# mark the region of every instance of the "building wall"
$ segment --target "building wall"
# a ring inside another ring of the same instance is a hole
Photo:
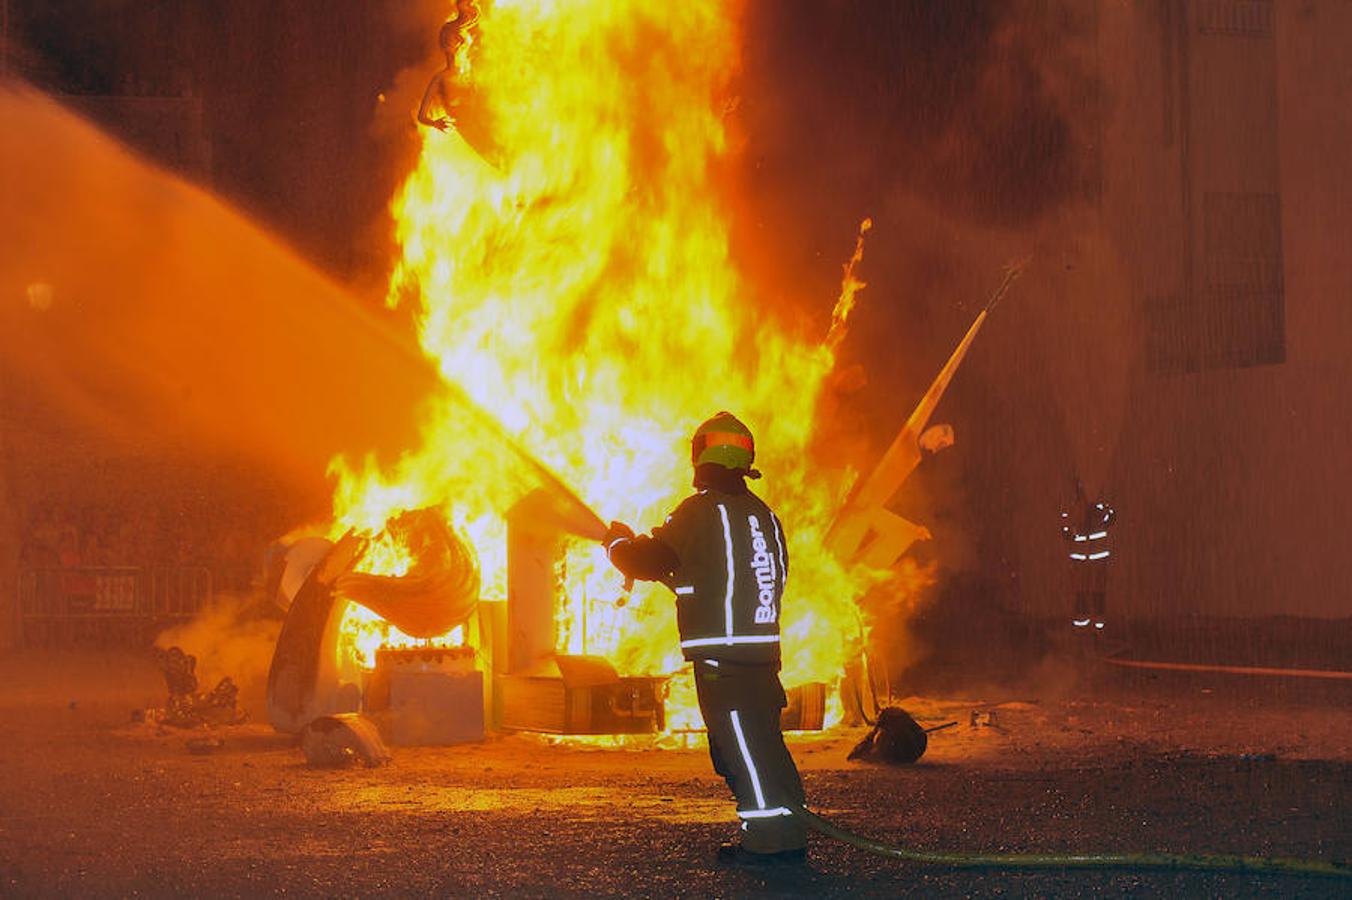
[[[8,425],[0,415],[0,650],[10,649],[16,644],[18,637],[18,595],[17,588],[20,535],[20,521],[17,500],[9,483],[9,449],[7,439]],[[3,375],[0,375],[0,413],[4,410],[5,387]]]
[[[1345,545],[1352,530],[1352,467],[1346,462],[1352,430],[1352,186],[1347,167],[1352,128],[1352,5],[1336,0],[1194,0],[1184,3],[1142,1],[1105,5],[1100,40],[1103,77],[1111,100],[1106,132],[1102,235],[1124,262],[1131,290],[1124,297],[1134,324],[1117,337],[1137,343],[1125,369],[1126,408],[1103,486],[1119,511],[1110,608],[1132,616],[1183,613],[1224,616],[1352,617],[1352,554]],[[1023,597],[1030,610],[1057,614],[1063,605],[1064,580],[1045,563],[1033,565],[1028,580],[1044,589]],[[1021,560],[1047,559],[1051,545],[1043,535],[1025,538]]]

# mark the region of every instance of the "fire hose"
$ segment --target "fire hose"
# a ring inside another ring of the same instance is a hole
[[[1338,863],[1317,860],[1235,855],[1145,853],[1037,853],[1015,854],[931,851],[889,845],[844,829],[802,806],[790,806],[792,810],[811,828],[824,835],[880,857],[909,862],[958,868],[1043,869],[1144,869],[1290,875],[1352,879],[1352,867]]]
[[[1179,854],[1138,852],[1112,853],[994,853],[921,850],[891,845],[845,830],[801,805],[790,805],[790,809],[811,828],[823,835],[880,857],[914,863],[969,869],[1080,869],[1084,870],[1139,869],[1265,874],[1352,879],[1352,866],[1320,860],[1216,854]],[[579,512],[585,532],[593,532],[602,520],[569,490],[566,497]],[[553,475],[536,463],[556,486],[563,486]]]
[[[1009,854],[928,851],[889,845],[844,829],[803,807],[790,805],[808,826],[822,834],[878,856],[915,863],[963,868],[1046,869],[1145,869],[1293,875],[1352,879],[1352,867],[1327,861],[1233,855],[1135,853],[1048,854],[1039,853]],[[874,717],[870,718],[864,708],[862,694],[856,682],[854,694],[860,715],[871,725],[885,713],[873,695]],[[873,690],[874,679],[869,658],[865,656],[863,676]],[[890,689],[890,680],[884,668],[884,676]],[[934,731],[947,725],[923,730]]]

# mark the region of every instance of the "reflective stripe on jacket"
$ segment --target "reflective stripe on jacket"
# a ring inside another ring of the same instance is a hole
[[[777,663],[779,659],[779,618],[789,562],[781,523],[765,503],[750,492],[732,494],[707,489],[686,499],[652,535],[674,550],[681,563],[666,583],[676,593],[677,617],[683,655],[688,659],[720,659],[748,663]]]
[[[1112,508],[1101,502],[1078,511],[1073,521],[1068,513],[1063,512],[1061,530],[1067,546],[1067,554],[1070,560],[1077,563],[1105,563],[1111,556],[1109,533],[1115,514]]]

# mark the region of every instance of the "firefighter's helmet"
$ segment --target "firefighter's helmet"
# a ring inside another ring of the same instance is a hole
[[[721,411],[697,427],[693,437],[691,454],[692,464],[696,466],[706,463],[714,463],[735,471],[750,471],[755,456],[754,439],[749,428],[729,412]]]

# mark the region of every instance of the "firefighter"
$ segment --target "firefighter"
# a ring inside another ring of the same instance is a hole
[[[724,777],[736,798],[742,841],[720,846],[719,862],[740,865],[801,864],[806,858],[806,826],[792,810],[804,804],[803,784],[781,733],[780,718],[787,701],[780,680],[780,612],[789,564],[783,529],[775,513],[745,485],[746,479],[761,477],[754,469],[754,440],[749,428],[731,414],[722,411],[699,426],[693,437],[691,455],[696,493],[684,500],[650,536],[636,536],[628,526],[613,522],[606,538],[608,558],[627,578],[660,581],[674,591],[682,655],[691,662],[714,770]]]
[[[1075,571],[1076,594],[1071,619],[1072,626],[1077,629],[1092,629],[1099,633],[1106,627],[1106,592],[1107,568],[1111,555],[1109,532],[1116,515],[1111,505],[1102,498],[1091,504],[1078,487],[1073,516],[1069,510],[1061,512],[1061,532],[1066,544],[1068,557]]]

